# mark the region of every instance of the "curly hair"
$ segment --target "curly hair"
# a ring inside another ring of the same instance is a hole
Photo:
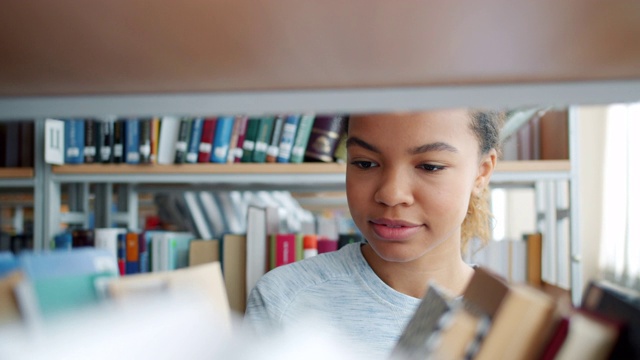
[[[488,183],[479,195],[472,194],[469,203],[467,214],[462,224],[461,237],[461,248],[464,253],[471,239],[476,238],[480,240],[484,246],[490,240],[491,234],[491,227],[493,216],[490,210],[489,199],[490,193]],[[469,112],[471,119],[470,127],[477,138],[479,143],[479,153],[481,156],[486,154],[494,148],[500,154],[500,130],[504,122],[505,113],[500,112],[476,110],[472,110]]]

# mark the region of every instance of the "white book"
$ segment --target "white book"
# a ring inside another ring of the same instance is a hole
[[[204,216],[208,221],[211,226],[213,237],[217,237],[221,234],[225,232],[225,226],[222,214],[219,205],[216,200],[212,193],[207,191],[201,191],[199,194],[199,198],[202,205]]]
[[[45,119],[45,162],[50,164],[61,165],[65,164],[64,163],[65,140],[64,131],[65,126],[64,121],[55,119]]]
[[[246,292],[247,297],[259,279],[265,274],[267,267],[267,217],[265,207],[249,206],[247,214],[246,254]]]
[[[158,144],[157,164],[173,164],[175,160],[176,146],[178,139],[180,123],[180,119],[178,117],[166,116],[161,119],[161,123]]]
[[[199,237],[202,239],[213,239],[213,236],[206,219],[195,192],[188,191],[183,193],[185,201],[194,223]]]
[[[107,250],[114,255],[115,258],[117,258],[117,238],[118,234],[124,234],[128,231],[124,228],[96,228],[94,231],[94,240],[96,248],[102,248]]]

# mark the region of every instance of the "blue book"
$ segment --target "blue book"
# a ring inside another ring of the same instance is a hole
[[[280,163],[289,163],[293,146],[298,127],[300,120],[300,115],[287,115],[280,139],[278,155],[276,161]]]
[[[65,251],[67,250],[59,251],[56,250],[47,252],[27,252],[21,253],[18,257],[18,262],[27,277],[32,280],[50,278],[57,278],[69,276],[104,273],[118,275],[118,268],[116,258],[110,252],[105,249],[100,249],[89,247],[84,247]]]
[[[200,142],[202,137],[204,118],[195,118],[191,125],[191,133],[189,139],[189,143],[187,148],[186,163],[198,163],[199,148]]]
[[[125,135],[126,137],[124,146],[125,154],[125,162],[129,164],[140,164],[140,153],[139,149],[140,139],[140,124],[138,119],[127,119],[125,122]]]
[[[54,238],[54,249],[59,250],[71,250],[72,248],[72,234],[69,232],[65,232],[63,233],[57,234]]]
[[[217,163],[227,163],[227,157],[235,118],[232,116],[220,116],[217,120],[213,143],[213,147],[211,153],[210,162]]]
[[[83,119],[69,119],[65,120],[65,156],[64,163],[77,164],[84,163],[84,157],[85,135],[84,126],[85,124]]]

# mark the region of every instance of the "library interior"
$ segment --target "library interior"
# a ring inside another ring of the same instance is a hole
[[[638,1],[592,2],[547,2],[349,1],[168,1],[119,0],[96,2],[7,0],[0,15],[0,347],[0,359],[112,359],[116,357],[152,359],[327,359],[640,359],[640,187],[640,144],[632,140],[640,131],[640,10]],[[468,227],[475,217],[485,233]]]

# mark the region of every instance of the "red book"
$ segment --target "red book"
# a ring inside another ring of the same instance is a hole
[[[210,162],[213,141],[215,133],[217,118],[205,118],[203,124],[201,139],[198,150],[199,150],[198,157],[198,163],[206,163]]]
[[[271,268],[273,268],[295,262],[296,260],[296,235],[287,233],[279,233],[271,235]]]

